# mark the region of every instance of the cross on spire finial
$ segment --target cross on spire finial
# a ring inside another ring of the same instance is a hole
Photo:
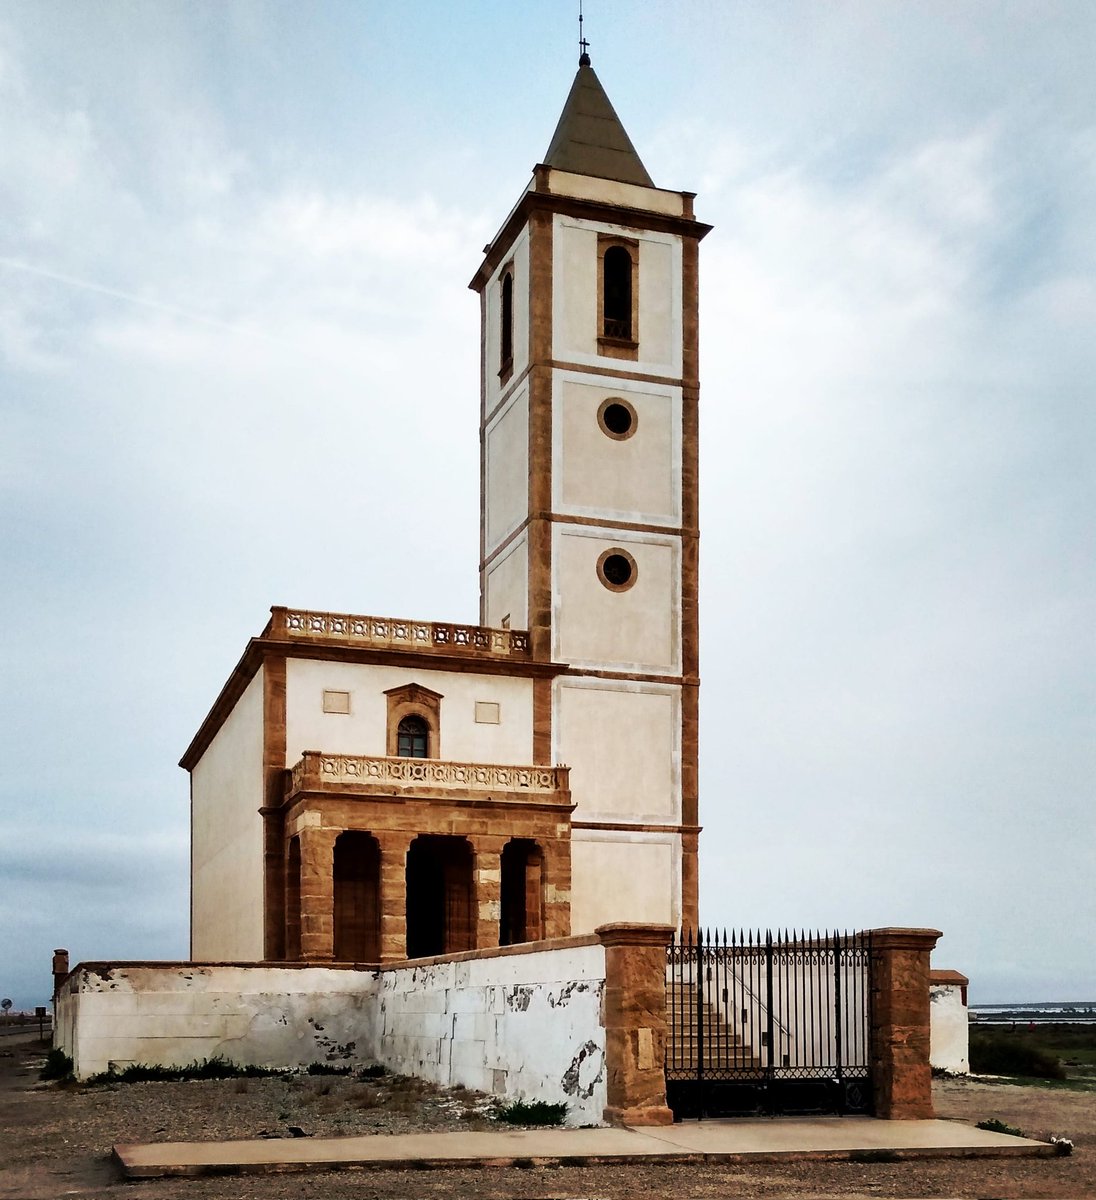
[[[579,0],[579,43],[580,51],[579,66],[588,66],[592,64],[588,52],[589,44],[583,35],[583,23],[582,0]]]

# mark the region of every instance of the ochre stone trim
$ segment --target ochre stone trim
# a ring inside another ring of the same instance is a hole
[[[597,927],[595,932],[605,949],[606,967],[603,1013],[606,1043],[607,1103],[603,1119],[612,1124],[636,1126],[672,1124],[674,1116],[667,1105],[664,1063],[667,1032],[666,1005],[666,948],[674,931],[673,926],[614,923]]]
[[[873,1090],[876,1116],[886,1119],[931,1119],[933,1115],[930,1056],[930,953],[942,933],[932,929],[885,928],[870,931],[872,967],[871,1052]]]
[[[533,683],[533,728],[532,732],[533,760],[534,764],[549,764],[551,760],[552,734],[552,683],[550,679],[535,679]]]
[[[580,935],[549,938],[540,941],[516,943],[511,945],[472,950],[416,959],[384,962],[379,969],[383,972],[403,969],[409,965],[417,967],[448,963],[461,962],[580,948],[599,944],[600,940],[596,934]]]
[[[631,589],[637,583],[639,571],[635,558],[626,550],[620,547],[612,547],[602,552],[596,563],[596,570],[598,578],[604,587],[613,592],[624,592]],[[615,582],[608,577],[605,570],[608,560],[615,557],[623,558],[627,563],[629,568],[628,578],[620,582]]]
[[[577,363],[566,360],[553,360],[547,364],[556,370],[573,374],[577,373],[604,378],[609,381],[626,381],[652,384],[662,388],[680,388],[697,385],[695,380],[668,374],[661,374],[635,371],[611,366],[603,361],[592,363]]]
[[[700,241],[713,227],[687,217],[680,217],[544,192],[527,191],[522,197],[497,235],[485,249],[485,258],[468,286],[475,291],[482,291],[508,253],[511,245],[524,225],[538,217],[551,216],[557,213],[582,220],[619,226],[630,229],[674,234]]]
[[[285,836],[279,807],[283,796],[286,759],[286,660],[284,656],[269,656],[263,664],[263,797],[262,813],[264,864],[264,901],[263,928],[264,958],[281,958],[285,956]]]
[[[639,288],[640,272],[639,268],[640,246],[638,240],[605,233],[597,233],[597,282],[598,316],[597,342],[599,355],[619,359],[637,361],[639,357]],[[629,322],[630,334],[626,339],[606,333],[604,264],[606,252],[617,246],[628,253],[631,270],[630,291],[631,309]]]
[[[597,419],[599,427],[606,436],[614,440],[621,441],[628,440],[637,433],[639,423],[638,414],[634,406],[626,398],[618,396],[611,396],[602,401],[597,412]],[[617,432],[611,429],[607,423],[606,414],[609,409],[616,407],[624,409],[629,414],[629,424],[627,429],[621,432]]]
[[[532,520],[545,519],[559,525],[576,525],[652,534],[683,539],[694,538],[698,535],[695,530],[680,526],[636,522],[625,520],[615,520],[553,512],[537,512],[528,517],[493,548],[480,564],[481,571],[485,571],[525,532]]]
[[[698,685],[700,679],[669,673],[665,674],[602,670],[590,668],[568,667],[561,674],[561,678],[588,678],[634,682],[646,682],[680,686],[689,684]]]
[[[590,821],[574,820],[572,824],[572,830],[598,830],[628,832],[644,832],[678,834],[685,835],[691,834],[695,836],[701,831],[702,827],[671,823],[642,823]]]
[[[529,475],[528,512],[533,515],[551,511],[553,438],[552,373],[543,364],[552,354],[553,228],[551,212],[546,211],[531,212],[529,220],[530,301],[529,353],[531,365],[528,393],[528,465]],[[527,570],[527,620],[531,657],[537,661],[551,661],[552,589],[552,541],[550,520],[538,516],[530,519],[528,529]]]

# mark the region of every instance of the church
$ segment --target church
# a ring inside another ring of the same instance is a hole
[[[621,920],[694,928],[698,909],[698,250],[709,227],[694,218],[692,193],[656,188],[584,53],[547,152],[491,242],[470,284],[481,302],[479,624],[274,608],[264,630],[250,642],[181,760],[191,785],[191,958],[198,961],[383,963],[583,934]]]
[[[887,1118],[931,1117],[930,958],[939,930],[901,929],[710,938],[698,924],[698,254],[709,226],[695,220],[692,194],[655,187],[584,53],[546,154],[488,246],[470,284],[481,300],[479,624],[336,613],[278,606],[246,648],[180,762],[191,781],[191,947],[187,962],[82,963],[69,972],[66,952],[55,957],[56,1041],[80,1079],[130,1063],[172,1065],[214,1058],[290,1069],[375,1067],[527,1101],[565,1102],[569,1123],[665,1124],[682,1115],[870,1111]],[[955,1026],[965,1032],[965,1002],[952,1005]]]

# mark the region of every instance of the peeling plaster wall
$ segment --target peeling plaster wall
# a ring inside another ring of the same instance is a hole
[[[295,969],[263,966],[102,964],[78,966],[62,987],[57,1003],[57,1045],[72,1058],[78,1079],[130,1064],[184,1065],[218,1055],[244,1065],[295,1067],[317,1062],[354,1066],[375,1061],[379,982],[376,972],[314,968]]]
[[[964,987],[957,983],[932,982],[930,986],[930,1061],[933,1068],[956,1074],[969,1074],[969,1036],[968,1009],[963,997]]]
[[[82,1078],[132,1063],[181,1066],[218,1055],[240,1064],[298,1068],[317,1062],[356,1066],[379,1061],[393,1071],[448,1085],[459,1084],[513,1099],[568,1103],[568,1124],[600,1124],[606,1104],[606,1041],[602,1012],[605,977],[605,948],[596,943],[527,952],[465,956],[373,971],[255,965],[151,964],[79,964],[58,994],[55,1044],[73,1059],[76,1077]]]
[[[378,1059],[391,1070],[448,1085],[458,1084],[514,1099],[568,1103],[568,1125],[600,1124],[606,1104],[605,1033],[601,1013],[605,979],[605,949],[599,944],[495,957],[481,957],[387,969],[382,973]]]

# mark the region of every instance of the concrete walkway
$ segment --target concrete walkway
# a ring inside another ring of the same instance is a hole
[[[308,1171],[329,1169],[460,1168],[524,1165],[590,1165],[610,1163],[701,1163],[816,1159],[876,1161],[945,1157],[1051,1156],[1055,1151],[1049,1144],[984,1131],[950,1121],[883,1121],[865,1117],[713,1120],[653,1128],[559,1129],[232,1141],[118,1145],[113,1150],[127,1177]]]

